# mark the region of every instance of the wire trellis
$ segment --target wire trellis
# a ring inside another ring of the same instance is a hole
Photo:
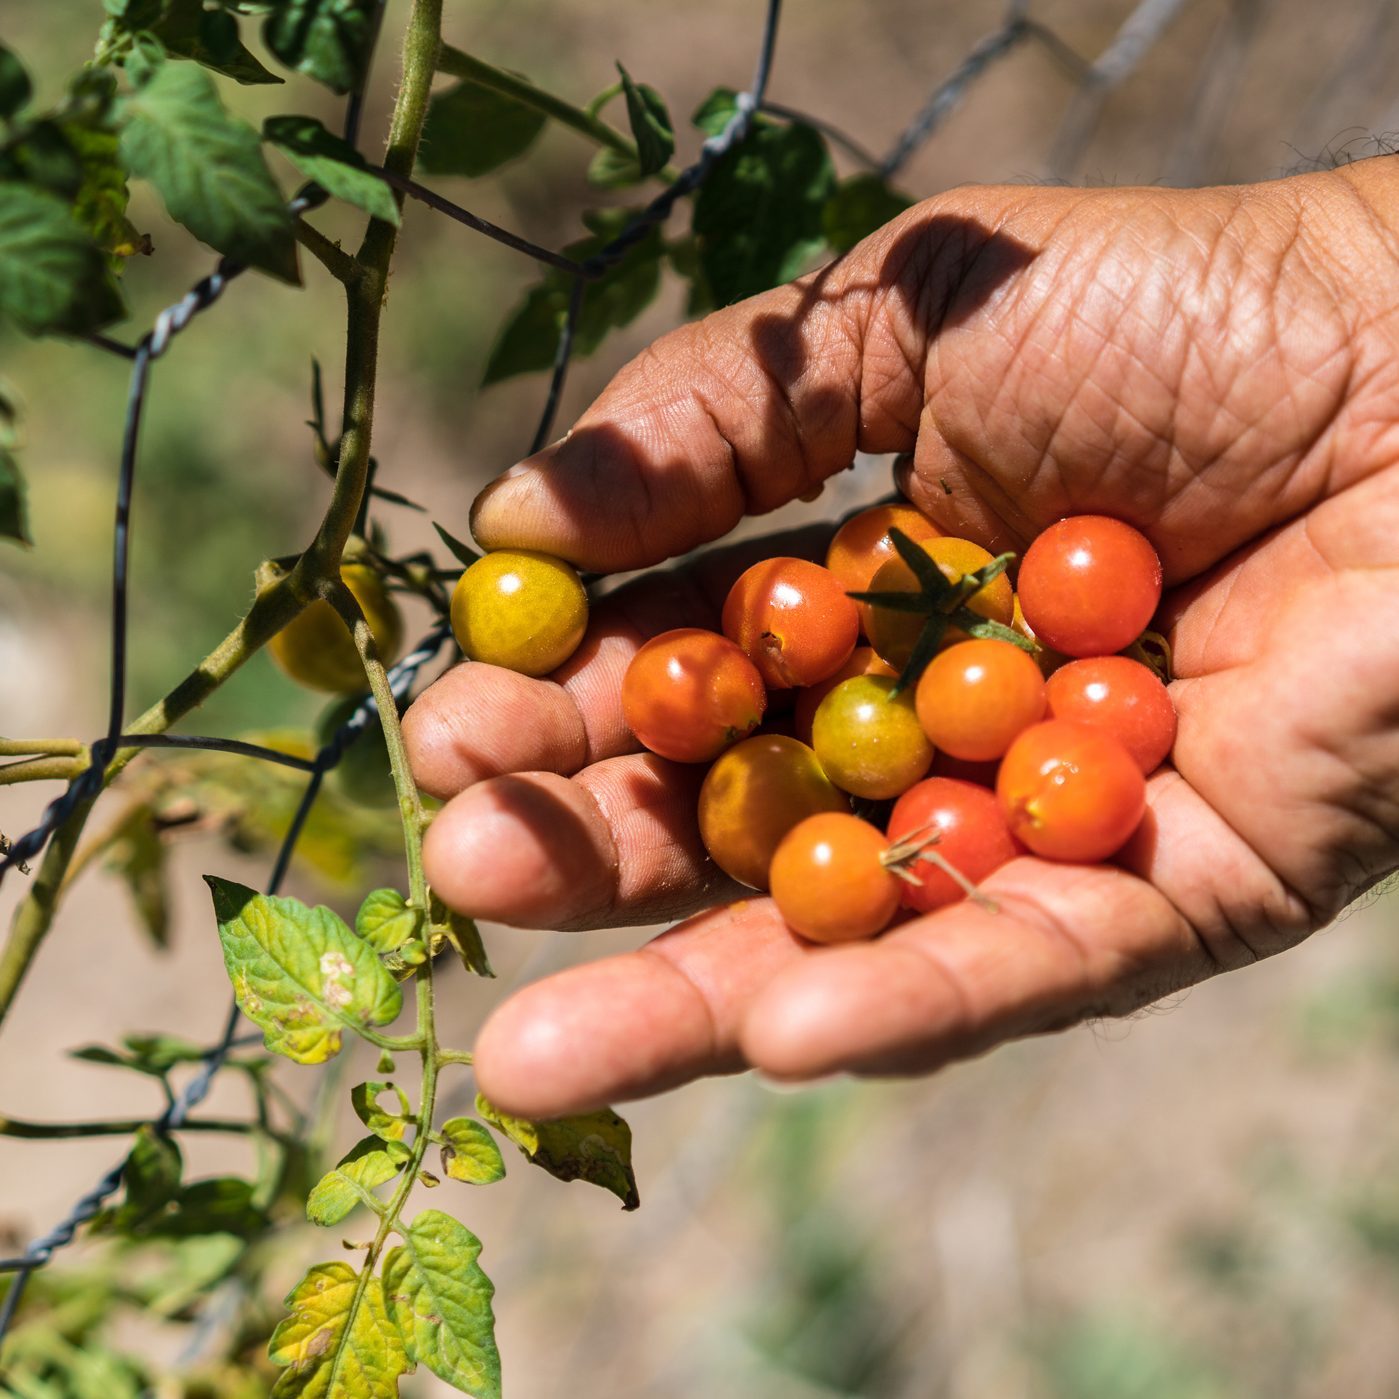
[[[580,261],[521,238],[416,182],[373,167],[392,187],[478,232],[574,279],[531,453],[545,445],[553,429],[588,286],[616,266],[650,229],[666,221],[681,199],[699,189],[718,161],[745,139],[758,112],[810,123],[864,167],[892,179],[947,120],[986,73],[1026,42],[1042,45],[1077,88],[1049,157],[1051,173],[1065,176],[1075,170],[1111,92],[1128,78],[1187,4],[1187,0],[1139,0],[1104,51],[1090,63],[1030,14],[1030,0],[1009,0],[999,28],[984,36],[934,89],[881,156],[828,122],[767,99],[782,0],[767,0],[754,74],[723,130],[703,142],[698,157],[598,252]],[[123,747],[181,747],[211,749],[295,767],[309,774],[303,796],[275,859],[266,890],[278,891],[322,780],[378,714],[368,696],[312,759],[301,759],[241,741],[180,735],[129,735],[122,732],[126,693],[131,513],[140,431],[153,366],[194,319],[212,307],[246,267],[225,257],[182,298],[157,315],[148,333],[133,347],[106,335],[89,335],[87,343],[132,364],[118,472],[113,544],[110,687],[106,730],[90,747],[90,763],[44,811],[38,824],[0,854],[0,877],[42,854],[51,836],[80,806],[100,795],[109,763]],[[0,1341],[9,1330],[29,1278],[69,1244],[121,1186],[128,1158],[123,1157],[77,1200],[62,1220],[14,1257],[0,1259],[0,1272],[13,1275],[0,1312]],[[202,1101],[238,1038],[239,1012],[235,1003],[194,1077],[150,1125],[158,1134],[177,1130]],[[451,633],[438,627],[388,673],[392,692],[402,705],[421,671],[441,653]],[[293,219],[322,205],[329,196],[311,183],[288,202]],[[355,94],[347,103],[342,133],[351,146],[358,143],[363,97]],[[1252,16],[1251,0],[1240,6],[1246,20]],[[375,35],[383,12],[382,0],[375,16]]]

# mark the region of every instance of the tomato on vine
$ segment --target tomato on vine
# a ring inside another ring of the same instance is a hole
[[[776,849],[770,868],[770,890],[779,912],[791,928],[811,942],[834,943],[870,937],[884,929],[893,917],[900,902],[901,882],[884,861],[889,842],[876,826],[847,813],[831,812],[808,817],[790,830]]]
[[[331,604],[318,597],[268,642],[268,653],[288,677],[307,688],[338,694],[362,694],[370,689],[351,631]],[[341,566],[340,576],[365,615],[381,659],[387,666],[397,659],[402,645],[402,622],[400,613],[379,575],[363,564],[352,563]]]
[[[1127,648],[1148,626],[1161,598],[1163,575],[1160,558],[1147,538],[1127,523],[1107,516],[1083,515],[1062,519],[1037,536],[1024,555],[1018,577],[1019,598],[1025,623],[1047,645],[1071,657],[1103,656]]]
[[[1177,725],[1175,709],[1166,686],[1148,666],[1126,656],[1108,656],[1070,661],[1049,678],[1045,689],[1048,715],[1103,729],[1121,742],[1147,776],[1164,762],[1174,743]]]
[[[1016,646],[998,640],[972,639],[952,645],[935,656],[920,678],[916,691],[916,707],[920,724],[936,748],[964,761],[985,762],[1000,758],[1018,733],[1041,718],[1045,709],[1045,681],[1036,660]]]
[[[370,715],[362,732],[345,748],[336,764],[327,775],[327,781],[347,799],[360,805],[373,808],[395,807],[398,800],[381,722],[376,712]],[[316,728],[317,747],[323,748],[358,709],[362,701],[351,697],[333,704],[321,715]]]
[[[1037,854],[1053,860],[1090,863],[1108,859],[1132,836],[1145,811],[1145,781],[1138,764],[1121,742],[1103,730],[1056,717],[1030,727],[1014,741],[1001,764],[997,781],[997,796],[1013,835]]]
[[[843,812],[849,809],[847,798],[833,785],[810,747],[783,735],[763,735],[743,741],[720,756],[706,776],[698,799],[698,821],[704,846],[717,865],[732,878],[753,888],[767,889],[770,863],[778,846],[789,831],[805,818],[823,812]]]
[[[698,628],[682,628],[663,633],[644,644],[631,660],[622,680],[621,698],[624,718],[639,741],[651,751],[676,762],[706,762],[757,728],[765,712],[766,692],[757,669],[737,645],[720,635]]]
[[[833,674],[848,660],[858,639],[859,623],[856,607],[835,575],[816,563],[793,557],[773,557],[752,565],[734,582],[722,609],[723,633],[744,650],[772,689],[792,688],[814,684]]]
[[[588,616],[587,594],[575,570],[563,560],[535,550],[512,549],[490,552],[471,564],[458,580],[451,601],[451,623],[456,640],[467,658],[532,676],[545,676],[559,667],[575,652],[585,633]]]

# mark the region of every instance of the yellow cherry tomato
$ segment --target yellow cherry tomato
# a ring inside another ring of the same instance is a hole
[[[458,581],[451,601],[451,622],[458,644],[468,658],[532,676],[544,676],[559,667],[574,653],[583,638],[588,618],[588,598],[576,571],[564,561],[534,550],[502,550],[487,554],[470,566]]]
[[[359,694],[369,689],[362,663],[349,629],[329,602],[317,598],[267,644],[274,662],[293,680],[309,688],[337,694]],[[387,666],[397,659],[402,645],[402,617],[379,576],[365,565],[347,564],[341,568],[341,578],[362,608],[382,659]]]

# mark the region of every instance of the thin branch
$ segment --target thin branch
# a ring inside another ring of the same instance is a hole
[[[348,285],[361,275],[361,269],[357,261],[339,246],[303,219],[298,219],[293,228],[298,242],[304,247],[342,284]]]

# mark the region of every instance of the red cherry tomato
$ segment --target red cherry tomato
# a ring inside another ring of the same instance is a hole
[[[736,645],[718,634],[694,627],[664,632],[642,646],[630,662],[620,689],[625,720],[642,745],[663,757],[682,762],[706,762],[756,729],[764,714],[766,693],[756,668]]]
[[[898,674],[867,645],[856,648],[845,665],[831,676],[813,686],[804,688],[797,692],[793,712],[794,735],[803,742],[810,744],[812,739],[812,725],[816,711],[824,697],[842,681],[862,675],[877,675],[896,680]]]
[[[1159,767],[1169,753],[1176,734],[1177,717],[1167,688],[1150,668],[1128,657],[1110,656],[1071,661],[1053,674],[1045,685],[1049,717],[1071,720],[1104,730],[1121,741],[1146,776]]]
[[[832,943],[869,937],[885,928],[898,908],[902,882],[882,862],[889,843],[876,827],[849,814],[832,812],[807,817],[786,835],[772,857],[769,888],[780,913],[792,929],[813,942]]]
[[[842,524],[831,541],[826,558],[826,566],[839,580],[846,591],[867,591],[875,572],[887,560],[897,556],[890,534],[891,528],[897,528],[917,544],[940,537],[941,533],[921,512],[909,505],[896,503],[875,506],[861,511]]]
[[[1019,597],[1025,623],[1043,643],[1072,657],[1104,655],[1125,649],[1147,627],[1159,603],[1162,589],[1162,566],[1157,553],[1143,534],[1124,522],[1104,516],[1086,515],[1066,518],[1049,527],[1031,543],[1021,563],[1018,581]]]
[[[1138,825],[1145,809],[1145,781],[1138,765],[1121,742],[1103,730],[1061,719],[1049,719],[1024,731],[1011,746],[1000,766],[996,793],[1012,833],[1036,854],[1054,860],[1091,863],[1107,859],[1127,841]]]
[[[813,722],[813,748],[823,768],[837,786],[856,796],[876,800],[898,796],[927,773],[934,751],[920,726],[911,695],[906,692],[894,695],[895,680],[881,675],[863,675],[841,682],[820,703]]]
[[[730,590],[722,612],[723,632],[751,658],[767,685],[775,689],[813,685],[837,671],[848,659],[858,639],[859,621],[855,606],[834,574],[817,564],[797,558],[779,557],[758,562],[744,572]]]
[[[700,790],[698,820],[703,843],[716,864],[731,877],[754,888],[766,889],[772,856],[785,835],[802,820],[819,812],[848,811],[848,802],[824,773],[812,749],[790,737],[766,735],[749,739],[728,750],[713,764]]]
[[[972,639],[952,646],[935,656],[920,678],[915,694],[919,722],[936,748],[964,761],[983,762],[1001,758],[1016,735],[1043,716],[1045,705],[1045,682],[1040,668],[1027,652],[1000,640]]]
[[[987,788],[951,778],[933,777],[918,783],[897,800],[889,820],[888,838],[891,845],[929,843],[926,849],[957,870],[968,881],[976,884],[1020,853],[994,793]],[[926,913],[966,897],[965,889],[939,864],[925,856],[911,860],[906,869],[921,882],[903,884],[902,901],[907,907]]]

